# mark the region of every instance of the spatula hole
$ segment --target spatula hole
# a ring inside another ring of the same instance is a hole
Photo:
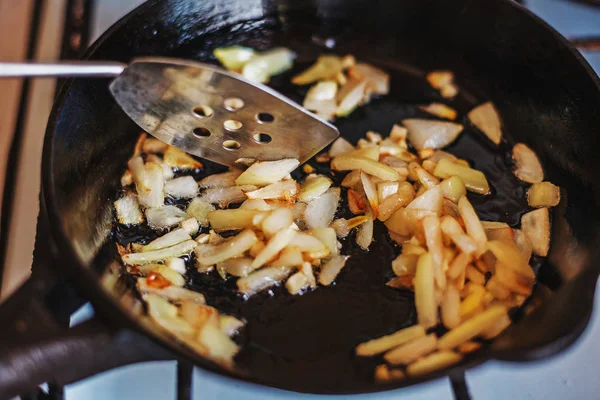
[[[211,133],[208,129],[202,127],[198,127],[193,130],[193,134],[198,137],[208,137],[212,134]]]
[[[241,129],[243,125],[240,121],[234,120],[225,120],[223,124],[224,128],[230,131],[235,131]]]
[[[271,142],[272,141],[272,137],[270,135],[263,133],[259,133],[252,136],[257,143],[262,144],[266,144]]]
[[[207,118],[212,116],[214,112],[212,108],[208,106],[202,105],[201,105],[194,108],[193,111],[196,116],[200,118]]]
[[[240,148],[241,146],[242,145],[238,142],[234,140],[228,140],[223,142],[223,147],[227,150],[235,150]]]
[[[272,114],[264,112],[257,114],[257,116],[256,118],[259,123],[269,123],[273,122],[275,118],[274,117]]]
[[[241,98],[233,97],[225,99],[224,104],[225,108],[230,111],[235,111],[239,110],[243,108],[245,104],[243,100]]]

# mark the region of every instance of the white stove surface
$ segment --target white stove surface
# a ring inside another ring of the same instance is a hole
[[[579,341],[567,351],[550,360],[526,364],[515,364],[490,362],[467,373],[467,381],[473,398],[490,400],[511,399],[537,399],[541,400],[566,399],[594,399],[600,397],[600,381],[597,377],[597,368],[600,363],[600,342],[595,338],[600,337],[600,314],[596,311],[588,328]],[[175,362],[153,362],[116,369],[79,382],[66,387],[66,400],[146,399],[151,400],[176,399],[176,375]],[[567,37],[600,35],[600,9],[561,0],[527,0],[528,7]],[[195,368],[193,380],[193,399],[211,400],[257,399],[318,399],[326,396],[304,395],[251,385],[215,375]],[[453,399],[449,379],[441,379],[433,382],[397,391],[367,395],[356,396],[357,400],[402,398],[408,400],[415,399]],[[96,38],[115,21],[142,2],[142,0],[96,0],[92,27],[92,37]],[[600,73],[600,53],[583,53],[595,70]],[[88,304],[74,315],[73,322],[84,319],[94,312]],[[600,311],[600,296],[597,296],[595,309]],[[327,396],[328,399],[342,396]]]

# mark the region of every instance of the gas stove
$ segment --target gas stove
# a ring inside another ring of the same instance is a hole
[[[594,399],[600,391],[600,382],[595,375],[600,353],[600,343],[593,338],[600,336],[600,316],[596,311],[585,333],[570,349],[550,360],[528,364],[514,364],[490,362],[467,373],[465,382],[443,379],[397,391],[358,396],[360,400],[375,399],[392,399],[400,396],[404,399],[466,399],[470,398],[492,400],[525,398],[534,399]],[[130,399],[245,399],[274,399],[319,398],[324,396],[302,395],[235,381],[176,361],[162,361],[134,365],[115,369],[64,387],[44,386],[37,392],[22,398],[85,400]],[[141,0],[57,0],[64,32],[56,36],[63,38],[56,55],[65,58],[76,57],[116,20],[144,1]],[[600,7],[566,0],[526,0],[521,2],[576,44],[590,64],[600,73]],[[17,210],[24,194],[18,188],[28,176],[39,186],[38,170],[34,168],[23,171],[23,159],[35,159],[34,150],[41,154],[41,145],[32,150],[29,144],[34,134],[40,139],[44,132],[31,132],[26,122],[28,114],[23,110],[25,121],[16,127],[24,137],[13,142],[13,148],[26,152],[20,157],[10,157],[17,172],[5,180],[13,186],[14,197],[8,205],[3,204],[3,210]],[[94,310],[64,280],[55,281],[50,300],[54,304],[53,308],[65,325],[75,325],[93,316]],[[11,265],[30,261],[35,226],[19,231],[20,238],[28,234],[32,237],[19,248],[19,254],[25,254],[24,260],[13,254],[1,255],[8,260],[3,283],[6,290]],[[32,23],[46,30],[42,23],[52,11],[40,0],[32,0]],[[44,240],[36,240],[32,271],[36,274],[47,255]],[[5,220],[6,212],[3,212],[3,233],[22,221],[21,213],[14,211],[9,225]],[[37,238],[45,237],[45,227],[41,223],[37,229]],[[600,296],[597,296],[595,309],[600,311]],[[29,201],[36,203],[37,197],[29,193]],[[36,223],[29,214],[26,218],[29,224]],[[31,38],[41,34],[35,28]],[[10,241],[4,249],[15,248]],[[46,115],[37,114],[37,118],[45,120]]]

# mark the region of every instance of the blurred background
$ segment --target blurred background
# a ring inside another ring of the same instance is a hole
[[[0,300],[5,298],[30,276],[39,206],[40,166],[43,139],[48,115],[60,83],[53,79],[0,80],[0,187],[2,191],[2,205],[0,211]],[[78,58],[93,41],[112,24],[144,1],[140,0],[0,0],[0,61],[35,60],[44,61]],[[121,368],[63,387],[44,386],[36,393],[24,395],[24,399],[106,400],[111,399],[245,399],[318,398],[236,383],[200,370],[180,365],[173,361],[148,363]],[[473,399],[596,399],[600,390],[600,382],[596,373],[600,358],[600,342],[594,338],[600,336],[600,297],[597,296],[594,316],[585,334],[571,349],[552,360],[519,366],[491,362],[468,373],[467,378]],[[575,1],[565,0],[524,0],[519,2],[543,19],[571,41],[581,52],[596,72],[600,74],[600,0]],[[93,308],[71,290],[60,290],[67,294],[52,300],[63,305],[65,324],[74,324],[93,315]],[[403,390],[402,399],[453,399],[449,380],[443,380]],[[400,395],[391,393],[359,396],[359,399],[394,398]]]

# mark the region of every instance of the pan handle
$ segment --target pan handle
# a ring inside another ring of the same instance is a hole
[[[96,61],[64,61],[62,62],[44,63],[26,62],[20,63],[0,62],[0,78],[17,77],[117,77],[128,67],[124,64],[116,62]]]
[[[46,382],[64,385],[119,366],[145,361],[173,359],[172,355],[142,334],[112,325],[96,317],[69,329],[63,328],[53,317],[44,302],[40,285],[41,280],[33,278],[26,283],[0,307],[0,320],[2,324],[0,331],[0,399],[10,398],[35,390],[39,384]]]

